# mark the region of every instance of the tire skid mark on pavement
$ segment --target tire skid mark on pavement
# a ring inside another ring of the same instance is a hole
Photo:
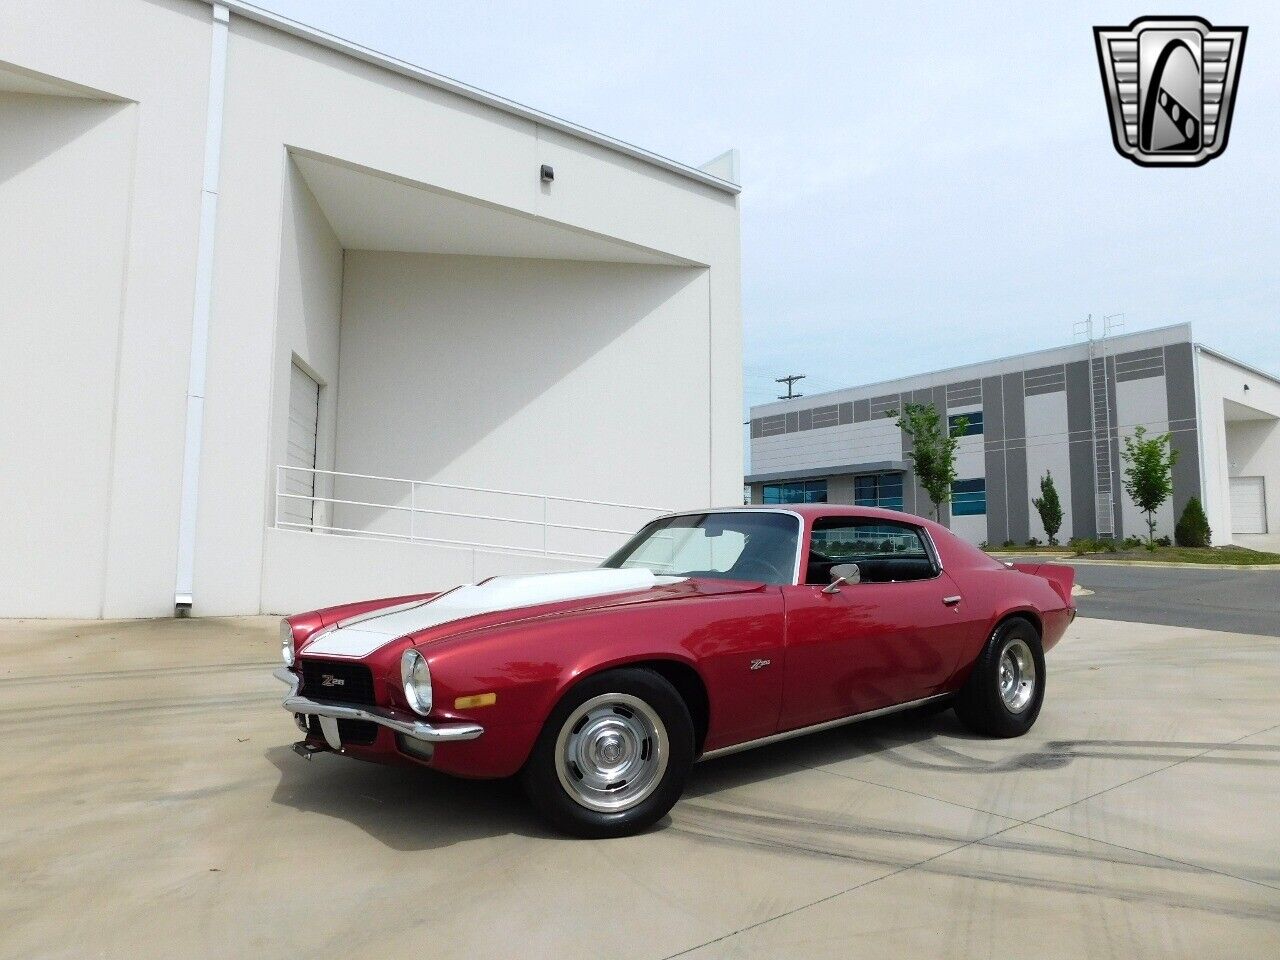
[[[12,728],[46,724],[79,723],[89,719],[108,717],[115,718],[142,715],[170,716],[175,715],[196,715],[226,708],[248,706],[278,701],[278,694],[264,692],[237,696],[184,697],[180,699],[143,701],[137,700],[109,702],[103,705],[89,704],[10,708],[0,711],[0,727]]]
[[[195,670],[225,673],[256,673],[265,671],[268,675],[278,664],[275,660],[249,663],[193,664],[163,667],[122,669],[109,671],[77,672],[75,677],[96,682],[174,676],[191,676]],[[0,686],[4,687],[49,684],[66,684],[69,675],[64,674],[44,674],[0,677]]]
[[[961,850],[977,845],[993,847],[990,840],[1023,826],[1052,830],[1038,821],[1073,806],[1086,802],[1111,791],[1173,768],[1203,755],[1280,728],[1280,724],[1273,724],[1186,758],[1182,758],[1100,790],[1027,820],[1015,820],[1009,825],[916,862],[898,866],[877,877],[871,878],[803,905],[761,920],[667,956],[662,960],[674,960],[846,895],[907,871],[925,868],[927,872],[937,872],[930,865]],[[1234,897],[1212,905],[1202,896],[1179,898],[1159,895],[1152,891],[1133,888],[1112,894],[1093,885],[1028,876],[1013,872],[1003,875],[992,870],[987,877],[980,871],[957,869],[952,875],[977,880],[1018,884],[1093,896],[1112,895],[1119,899],[1157,902],[1180,909],[1194,909],[1219,914],[1231,914],[1246,919],[1276,920],[1277,912],[1274,904],[1246,909]],[[1158,854],[1073,834],[1086,842],[1140,854],[1162,864],[1173,864],[1190,872],[1218,876],[1267,889],[1276,889],[1269,884],[1195,864],[1184,863]],[[1087,857],[1083,858],[1124,864],[1123,859]],[[1175,869],[1164,865],[1159,869]]]

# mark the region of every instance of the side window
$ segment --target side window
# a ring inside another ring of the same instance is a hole
[[[806,581],[811,584],[824,585],[830,581],[830,568],[835,564],[854,563],[858,565],[862,582],[882,583],[929,579],[937,575],[936,565],[919,529],[910,524],[856,517],[827,517],[816,520],[813,525]]]

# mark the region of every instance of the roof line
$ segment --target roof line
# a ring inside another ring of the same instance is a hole
[[[1195,341],[1194,346],[1196,350],[1207,353],[1223,361],[1238,367],[1252,374],[1259,376],[1276,384],[1280,384],[1280,377],[1241,361],[1229,355]]]
[[[1088,341],[1078,340],[1071,343],[1014,354],[939,369],[920,372],[869,383],[862,383],[804,395],[804,399],[808,400],[854,390],[865,390],[880,386],[884,386],[921,377],[933,377],[972,368],[988,366],[994,363],[1027,358],[1085,345]],[[1115,335],[1107,338],[1107,343],[1134,337],[1163,332],[1182,327],[1191,328],[1191,323],[1182,322]],[[787,402],[784,397],[779,399],[751,405],[752,410],[763,407]]]
[[[741,186],[696,168],[634,145],[426,69],[264,9],[244,0],[203,0],[207,3],[225,5],[232,13],[401,75],[596,144],[734,195],[741,193]]]

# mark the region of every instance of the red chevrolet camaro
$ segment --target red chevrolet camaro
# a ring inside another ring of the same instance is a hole
[[[294,749],[305,755],[329,751],[376,762],[419,764],[464,777],[495,778],[520,774],[531,801],[555,826],[578,835],[601,837],[633,833],[664,817],[680,796],[693,762],[913,706],[953,707],[966,726],[991,737],[1018,737],[1035,723],[1045,693],[1045,655],[1074,619],[1071,567],[1002,564],[928,520],[889,510],[828,505],[700,511],[664,517],[651,522],[598,569],[492,579],[439,593],[355,603],[292,616],[282,622],[283,667],[276,674],[291,686],[283,704],[306,734]]]

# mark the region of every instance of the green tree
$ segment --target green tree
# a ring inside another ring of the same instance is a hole
[[[1137,426],[1132,435],[1124,438],[1124,448],[1121,455],[1126,465],[1124,471],[1124,489],[1134,503],[1146,514],[1148,530],[1147,548],[1154,551],[1155,512],[1172,494],[1172,468],[1177,459],[1177,452],[1171,448],[1171,433],[1166,433],[1146,438],[1146,428]]]
[[[932,501],[934,520],[938,519],[941,504],[950,500],[952,486],[956,479],[955,454],[959,437],[965,433],[968,425],[967,417],[957,417],[948,430],[943,428],[941,414],[933,405],[906,403],[899,414],[887,410],[886,416],[894,418],[896,423],[911,440],[912,448],[906,455],[911,462],[917,479]]]
[[[1048,469],[1040,481],[1041,497],[1032,499],[1032,504],[1039,515],[1050,545],[1058,545],[1057,534],[1062,524],[1063,514],[1060,499],[1050,472]]]
[[[1190,547],[1207,547],[1211,545],[1211,529],[1199,498],[1193,496],[1188,501],[1181,516],[1175,525],[1175,541],[1179,546]]]

